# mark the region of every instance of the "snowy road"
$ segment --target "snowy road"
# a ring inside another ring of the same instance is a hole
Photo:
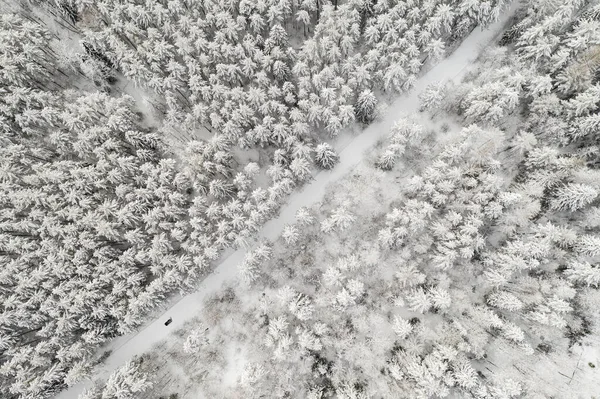
[[[290,197],[288,203],[283,206],[278,217],[266,223],[261,232],[262,236],[269,240],[276,240],[285,225],[294,222],[295,213],[300,207],[313,205],[322,199],[328,185],[344,176],[356,166],[366,152],[387,135],[392,125],[401,115],[418,111],[418,94],[429,84],[437,81],[460,80],[467,67],[476,59],[478,55],[499,33],[517,8],[517,1],[505,12],[498,21],[484,30],[476,28],[451,55],[421,77],[416,83],[411,93],[400,97],[389,106],[384,117],[372,124],[359,135],[347,143],[340,153],[340,163],[332,170],[318,173],[312,181]],[[173,302],[160,317],[146,325],[137,332],[113,340],[106,348],[112,350],[111,355],[93,373],[94,378],[106,378],[110,372],[119,367],[134,356],[151,350],[154,345],[197,315],[204,299],[219,289],[225,281],[235,278],[238,264],[244,259],[245,250],[237,250],[219,264],[211,275],[204,279],[197,291]],[[55,399],[76,399],[90,381],[76,385],[58,394]],[[163,324],[170,316],[174,320],[168,327]]]

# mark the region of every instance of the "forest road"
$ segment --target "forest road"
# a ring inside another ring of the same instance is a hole
[[[317,173],[311,181],[290,196],[287,203],[281,209],[279,216],[266,223],[260,231],[259,237],[273,241],[280,235],[285,225],[293,223],[296,211],[302,207],[309,207],[322,199],[329,185],[349,173],[361,160],[365,152],[369,151],[378,141],[386,137],[394,123],[401,115],[418,112],[418,94],[432,82],[460,81],[467,68],[476,60],[478,56],[501,32],[518,7],[518,1],[513,1],[500,17],[498,21],[484,29],[477,27],[450,56],[444,59],[418,79],[410,93],[398,97],[387,109],[384,115],[370,125],[359,135],[351,139],[340,152],[340,161],[333,169]],[[211,274],[204,279],[196,291],[172,302],[156,319],[147,323],[136,332],[115,339],[101,349],[108,351],[112,351],[105,361],[93,370],[92,375],[96,378],[106,379],[111,372],[117,369],[133,357],[150,351],[154,345],[167,337],[199,313],[204,299],[217,291],[225,281],[230,281],[236,277],[237,265],[243,261],[246,251],[242,249],[234,252],[220,263]],[[85,388],[91,386],[91,381],[84,381],[64,390],[54,398],[59,399],[76,399]],[[173,319],[168,329],[164,327],[167,314]]]

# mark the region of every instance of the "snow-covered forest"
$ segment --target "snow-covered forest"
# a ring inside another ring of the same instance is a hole
[[[83,399],[190,398],[592,398],[600,394],[600,4],[595,0],[23,0],[2,0],[0,26],[0,397],[10,399],[78,398]],[[137,356],[119,361],[123,346]]]

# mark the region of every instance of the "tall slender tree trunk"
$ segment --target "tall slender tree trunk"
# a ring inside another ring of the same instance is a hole
[[[317,8],[317,23],[320,19],[320,0],[316,0]]]

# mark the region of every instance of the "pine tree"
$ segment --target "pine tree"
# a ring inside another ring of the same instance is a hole
[[[600,268],[596,265],[592,266],[589,262],[584,262],[574,261],[567,265],[567,268],[564,273],[570,281],[571,281],[589,286],[596,287],[596,288],[600,286]]]
[[[311,176],[310,165],[308,161],[303,158],[294,158],[290,165],[290,170],[299,181],[303,181],[309,179]]]
[[[425,89],[419,96],[420,104],[420,108],[426,110],[432,110],[438,108],[446,95],[446,84],[442,82],[437,82],[428,85]]]
[[[338,161],[339,157],[332,147],[327,143],[322,143],[316,146],[315,153],[315,161],[319,167],[325,169],[329,169],[333,168]]]
[[[398,316],[395,316],[394,319],[392,328],[396,334],[400,339],[404,339],[412,332],[413,328],[409,321],[402,318]]]
[[[570,183],[558,189],[556,196],[552,201],[551,204],[552,209],[557,210],[569,210],[573,212],[582,209],[594,201],[598,197],[599,193],[595,188],[584,184]]]
[[[577,240],[574,246],[576,251],[581,254],[587,256],[594,257],[600,254],[600,237],[593,235],[581,235]]]
[[[396,152],[390,149],[388,149],[380,156],[376,163],[376,166],[381,169],[387,171],[392,170],[396,163],[397,157],[397,156]]]
[[[489,295],[487,299],[488,304],[503,309],[514,312],[520,311],[523,307],[523,303],[514,295],[508,292],[501,291],[499,292],[495,292]]]
[[[91,389],[86,390],[83,394],[79,396],[79,399],[105,399],[109,398],[122,399],[134,399],[144,392],[151,388],[153,384],[148,380],[148,376],[140,372],[138,363],[130,361],[111,374],[105,384],[97,384]]]
[[[311,213],[308,208],[304,207],[301,207],[296,213],[295,218],[299,225],[304,226],[308,226],[314,223],[315,219],[311,214]]]
[[[283,230],[282,235],[282,237],[288,245],[292,245],[296,243],[299,239],[300,237],[296,227],[291,225],[286,225]]]
[[[355,114],[357,119],[362,123],[368,124],[374,120],[376,115],[377,99],[371,90],[365,90],[360,93],[357,99],[355,106]]]
[[[342,231],[346,230],[354,223],[356,219],[354,215],[348,210],[347,206],[343,205],[335,209],[332,213],[330,217],[332,223]]]
[[[183,345],[183,349],[184,353],[190,354],[194,354],[199,352],[201,348],[207,344],[208,340],[206,336],[208,329],[202,325],[195,327],[193,331],[188,335]]]

